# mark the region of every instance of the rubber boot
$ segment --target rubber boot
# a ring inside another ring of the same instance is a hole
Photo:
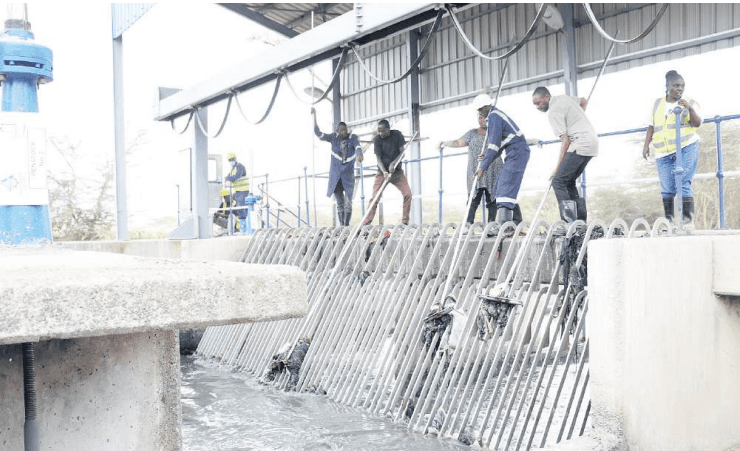
[[[496,215],[497,213],[495,201],[494,203],[487,207],[487,222],[495,222],[496,220]]]
[[[689,230],[694,230],[694,197],[682,197],[683,216],[682,225]]]
[[[583,220],[581,221],[587,222],[587,217],[586,200],[581,197],[575,200],[576,206],[576,215],[578,220]]]
[[[559,209],[561,218],[565,223],[569,224],[577,220],[577,208],[576,201],[570,200],[563,201],[559,201]]]
[[[663,198],[664,215],[667,220],[672,224],[674,223],[674,212],[675,198],[668,198],[670,199]]]
[[[506,207],[498,207],[497,212],[497,220],[498,224],[502,225],[505,223],[513,220],[513,210]]]
[[[346,212],[344,213],[343,224],[345,226],[350,226],[351,212]]]
[[[515,204],[515,206],[513,210],[513,220],[516,225],[519,225],[522,221],[523,219],[521,210],[519,204]]]

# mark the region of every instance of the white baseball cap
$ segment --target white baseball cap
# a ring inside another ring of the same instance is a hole
[[[483,107],[488,106],[492,104],[492,100],[489,95],[485,94],[478,94],[474,99],[472,103],[472,107],[473,106],[477,109],[479,109]]]

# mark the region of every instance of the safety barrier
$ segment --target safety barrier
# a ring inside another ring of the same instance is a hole
[[[620,219],[607,226],[596,220],[588,226],[579,220],[567,227],[561,220],[549,226],[542,220],[534,224],[475,225],[466,235],[456,225],[386,226],[351,228],[264,229],[257,231],[243,255],[242,262],[296,265],[308,273],[309,313],[303,318],[277,322],[213,327],[206,331],[196,353],[202,357],[219,359],[222,364],[270,381],[267,371],[280,362],[289,369],[273,375],[275,387],[324,394],[336,401],[405,423],[409,430],[456,439],[468,444],[477,443],[485,449],[525,449],[556,443],[584,433],[589,420],[589,340],[585,325],[589,299],[584,289],[587,245],[591,239],[653,237],[672,231],[669,223],[661,217],[652,228],[643,220],[634,222],[631,229]],[[528,258],[511,282],[516,296],[508,303],[497,303],[480,297],[505,278],[521,245],[531,243],[524,251]],[[451,300],[443,298],[447,281],[456,302],[453,309],[442,310]],[[451,322],[435,329],[429,327],[446,315]],[[460,259],[453,258],[458,237],[463,245]],[[306,356],[295,367],[298,350]],[[525,240],[525,234],[534,234],[535,239]]]
[[[258,186],[261,194],[268,193],[271,185],[293,183],[297,183],[297,202],[293,203],[284,202],[287,205],[296,205],[295,209],[298,213],[292,213],[299,226],[317,227],[316,217],[311,223],[309,216],[310,207],[308,185],[309,177],[315,184],[317,179],[328,178],[329,172],[309,174],[304,167],[304,175],[269,182],[269,174],[257,176],[254,179],[265,179]],[[717,178],[718,203],[717,201],[721,229],[726,229],[725,218],[724,181],[725,177],[735,177],[740,176],[740,171],[725,172],[723,158],[722,131],[722,122],[740,119],[740,114],[704,118],[704,124],[711,123],[715,124],[716,137],[717,173],[710,173],[696,174],[694,179]],[[444,224],[443,209],[443,174],[443,161],[447,158],[467,157],[467,151],[444,154],[441,148],[438,155],[416,159],[403,160],[404,170],[408,173],[408,164],[417,162],[422,163],[437,162],[439,167],[439,182],[438,196],[439,208],[437,221]],[[361,166],[356,168],[356,177],[359,181],[360,203],[363,216],[365,212],[365,193],[364,178],[373,177],[377,170],[376,166]],[[586,198],[587,186],[607,186],[621,184],[656,183],[657,178],[623,180],[614,182],[587,183],[585,175],[581,181],[582,192]],[[646,132],[646,128],[637,128],[599,134],[599,137],[609,137],[634,134],[642,134]],[[275,227],[276,214],[268,205],[265,209],[266,216],[264,220],[267,227]],[[559,140],[541,141],[541,145],[560,144]],[[462,178],[463,174],[454,174],[454,178]],[[481,201],[481,207],[485,214],[485,203]],[[305,211],[301,203],[301,199],[305,199]]]

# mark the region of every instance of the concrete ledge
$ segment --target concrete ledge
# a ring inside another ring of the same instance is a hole
[[[34,249],[4,249],[0,256],[0,272],[4,275],[0,281],[0,345],[51,339],[101,336],[156,330],[284,319],[303,316],[307,311],[305,274],[298,268],[287,266],[266,266],[221,261],[209,262],[158,259],[92,252],[77,252],[69,250],[48,248]]]

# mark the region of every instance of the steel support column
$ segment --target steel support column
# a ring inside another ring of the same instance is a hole
[[[333,85],[332,92],[333,119],[333,124],[335,128],[338,122],[342,121],[341,114],[341,90],[340,83],[339,81]],[[339,59],[335,57],[332,61],[332,73],[334,73],[339,63]],[[341,80],[341,75],[339,76],[340,80]]]
[[[198,238],[210,238],[212,225],[208,212],[208,138],[197,124],[191,124],[193,143],[191,153],[191,192],[193,217],[196,218]],[[208,118],[207,111],[205,108],[197,112],[198,113],[204,130],[208,132]],[[195,122],[197,118],[192,119]]]
[[[125,153],[124,97],[123,80],[123,39],[120,35],[112,40],[113,72],[113,90],[114,100],[113,104],[114,128],[115,172],[117,213],[116,217],[117,231],[117,239],[123,241],[128,240],[128,222],[126,176]]]
[[[422,224],[421,172],[420,167],[420,144],[418,140],[411,143],[409,147],[410,155],[410,159],[408,179],[413,197],[412,201],[410,222],[414,224]],[[408,78],[409,82],[408,114],[409,118],[409,132],[412,137],[420,132],[420,95],[419,72],[418,67],[413,69]],[[408,47],[408,58],[409,64],[413,63],[418,56],[418,42],[420,34],[417,30],[412,30],[407,33]]]
[[[566,95],[577,96],[577,74],[576,33],[575,6],[571,3],[562,3],[558,5],[564,22],[562,37],[563,41],[562,50],[562,58],[564,62],[564,82]]]

